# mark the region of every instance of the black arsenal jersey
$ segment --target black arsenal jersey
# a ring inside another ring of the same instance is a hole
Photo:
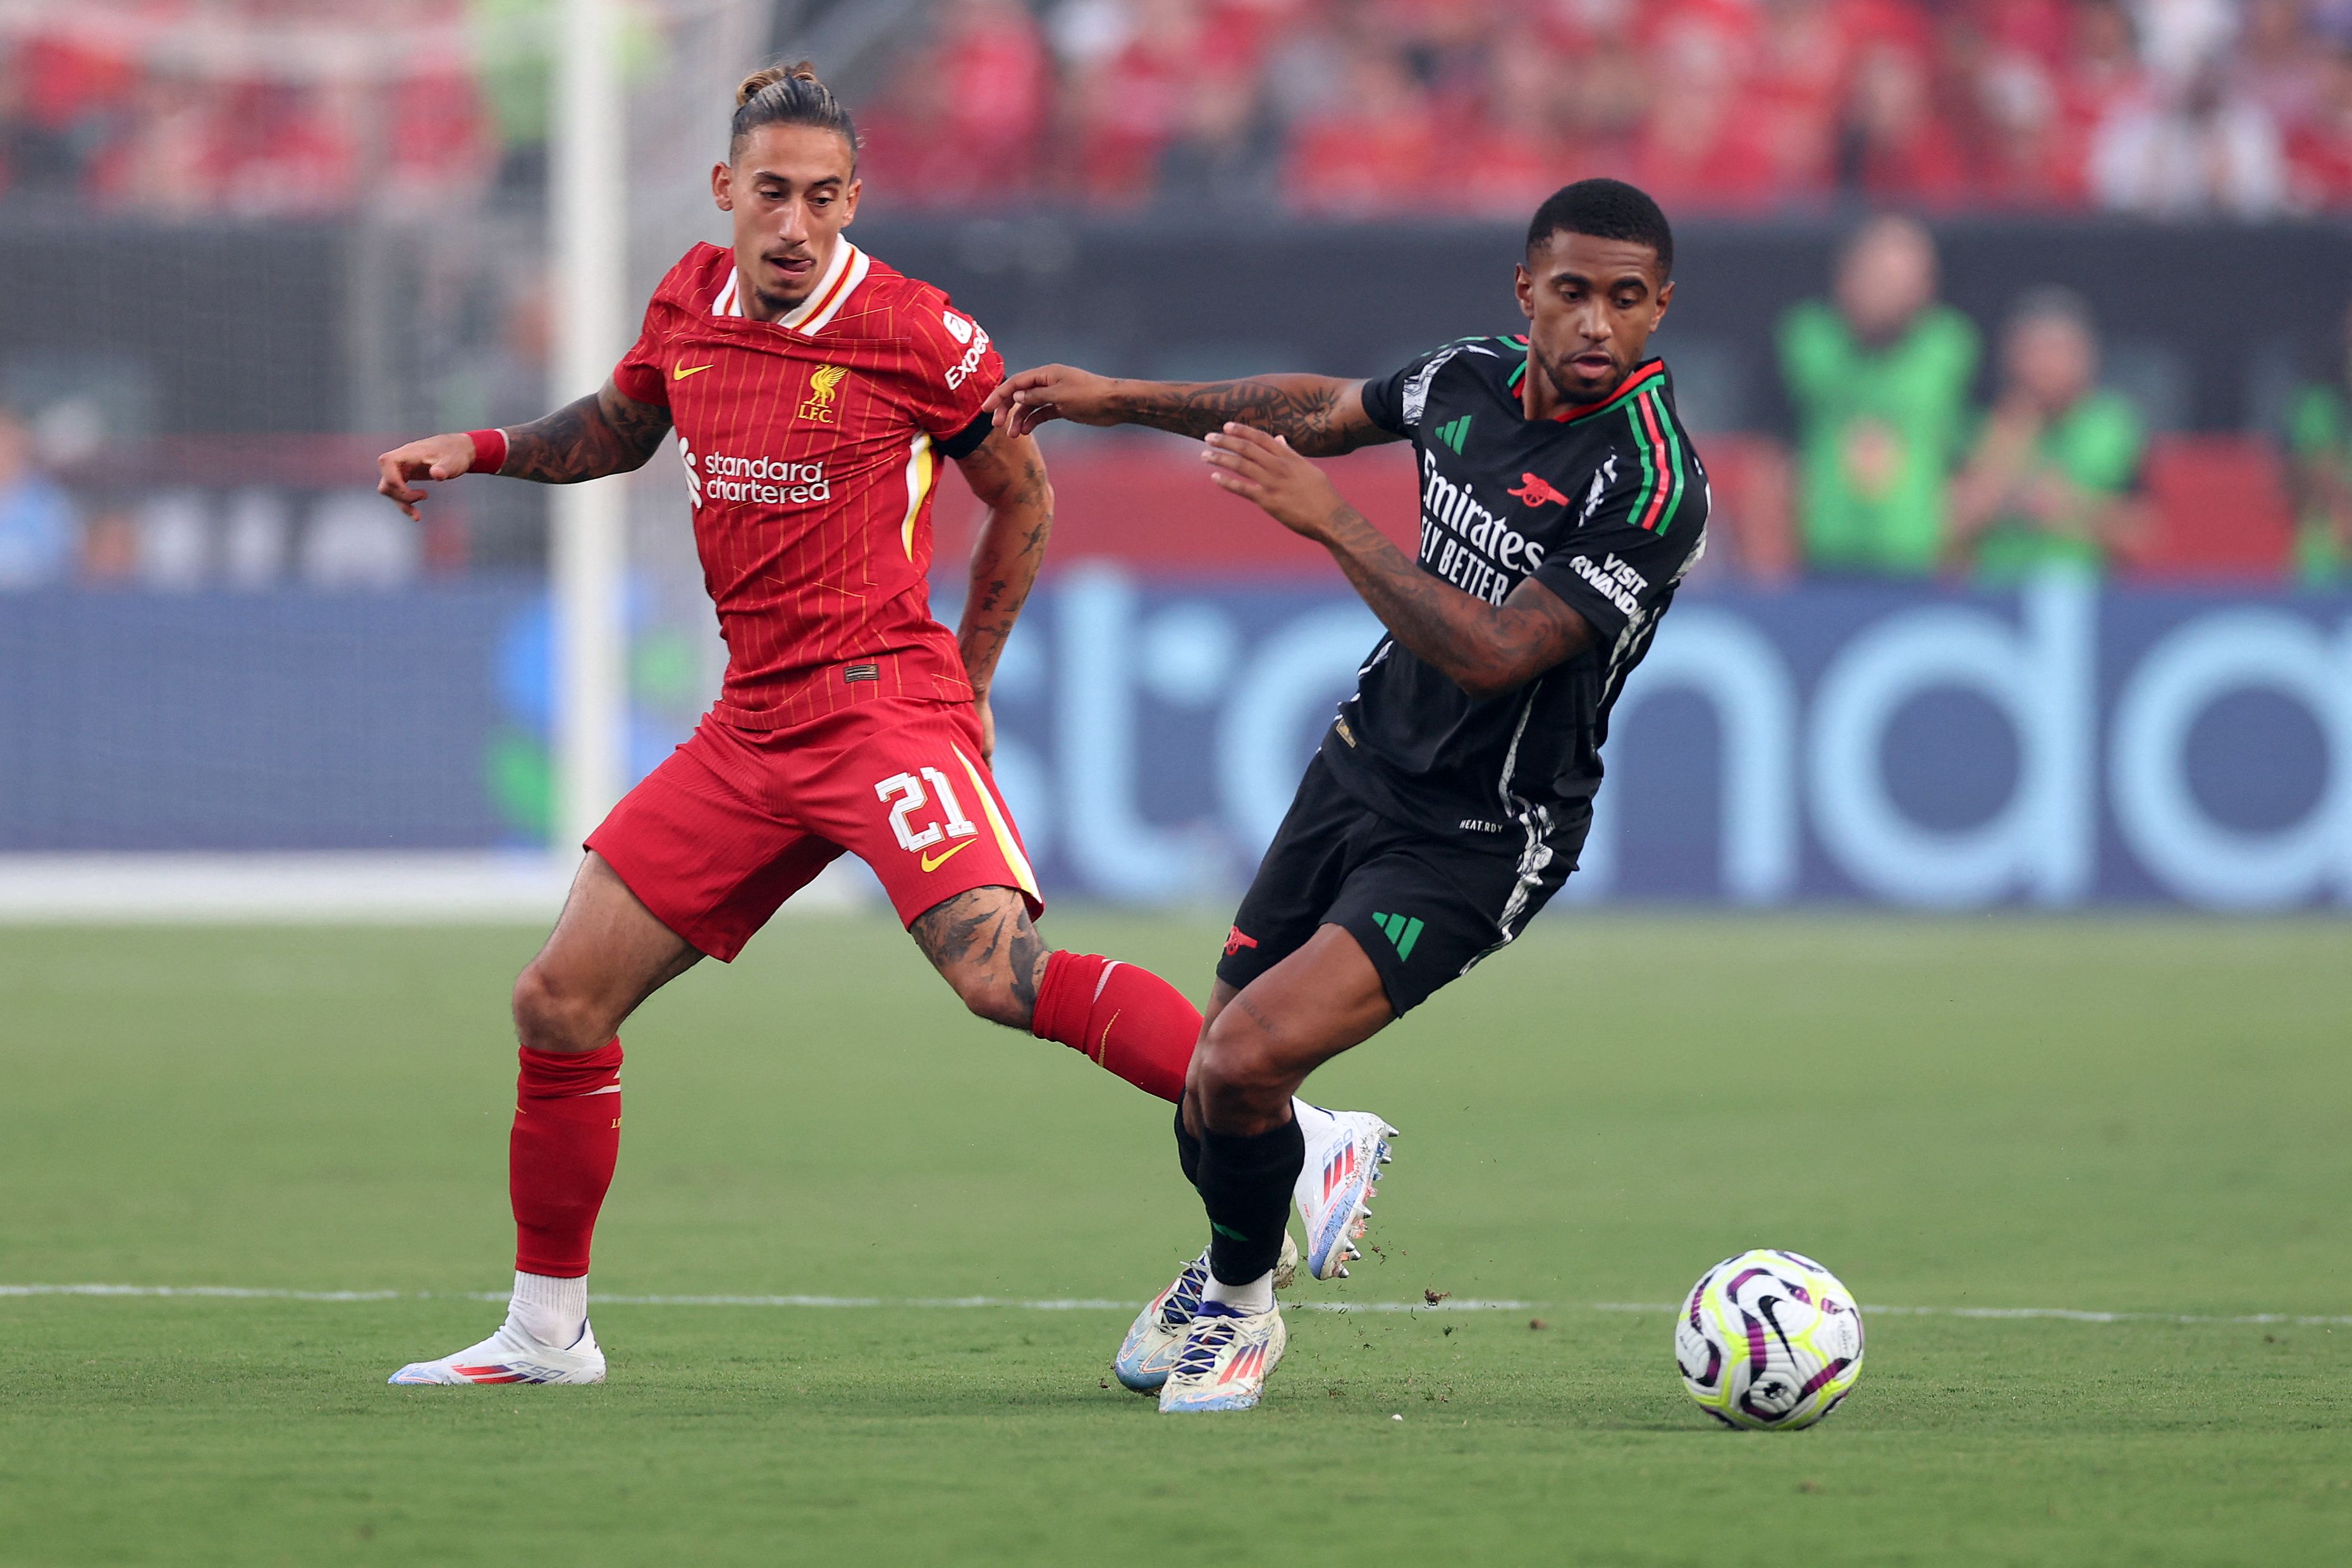
[[[1674,411],[1671,382],[1662,360],[1644,361],[1605,399],[1539,421],[1525,417],[1519,390],[1528,364],[1525,337],[1483,337],[1446,344],[1363,389],[1371,422],[1413,442],[1422,499],[1419,567],[1495,605],[1530,575],[1584,616],[1597,635],[1587,649],[1510,692],[1479,701],[1389,636],[1373,648],[1321,750],[1343,784],[1373,809],[1429,831],[1535,851],[1558,831],[1580,830],[1600,782],[1609,711],[1628,674],[1642,659],[1679,582],[1702,555],[1709,495],[1705,472]]]

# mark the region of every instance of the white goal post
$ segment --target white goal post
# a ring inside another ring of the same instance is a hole
[[[564,0],[554,79],[551,171],[553,243],[561,308],[554,366],[557,405],[600,386],[628,343],[625,100],[616,58],[614,0]],[[581,842],[621,795],[627,721],[625,593],[625,479],[614,478],[561,488],[553,498],[551,556],[553,619],[555,773],[552,851],[560,864],[570,865]]]

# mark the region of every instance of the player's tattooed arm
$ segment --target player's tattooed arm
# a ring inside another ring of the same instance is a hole
[[[984,887],[952,897],[919,915],[908,931],[927,957],[975,1014],[1011,1027],[1030,1026],[1047,954],[1019,891],[1004,887]]]
[[[635,469],[646,461],[672,425],[669,411],[628,399],[609,381],[597,395],[579,400],[534,422],[505,430],[509,451],[499,474],[551,483],[569,483]],[[468,434],[443,434],[411,442],[379,456],[379,491],[413,520],[421,518],[417,506],[427,498],[417,481],[446,481],[473,470],[477,454],[474,441]]]
[[[509,451],[499,474],[545,483],[571,483],[635,470],[647,461],[673,424],[669,410],[628,399],[609,380],[596,395],[580,399],[530,423],[507,429]]]
[[[1298,453],[1323,458],[1400,437],[1372,423],[1362,404],[1363,381],[1307,374],[1276,374],[1210,383],[1158,382],[1103,377],[1069,366],[1047,365],[1010,377],[985,405],[1018,433],[1025,434],[1055,416],[1089,426],[1139,425],[1201,438],[1235,421],[1285,437]]]
[[[1594,639],[1591,623],[1533,577],[1525,579],[1496,606],[1425,573],[1349,507],[1347,517],[1325,542],[1360,594],[1401,643],[1451,679],[1471,697],[1482,700],[1509,692],[1582,650]]]
[[[1280,440],[1236,424],[1208,437],[1203,454],[1219,486],[1251,500],[1292,531],[1325,545],[1363,599],[1399,641],[1479,700],[1504,694],[1581,651],[1595,636],[1590,623],[1552,592],[1529,577],[1496,605],[1425,573],[1341,498],[1324,473]]]
[[[1334,456],[1368,445],[1399,438],[1371,423],[1362,405],[1362,382],[1301,374],[1280,374],[1213,383],[1160,383],[1124,380],[1113,382],[1109,405],[1120,420],[1198,437],[1221,430],[1228,423],[1241,423],[1286,439],[1295,450],[1310,457]]]
[[[997,428],[958,465],[974,493],[987,510],[975,542],[970,570],[970,585],[958,632],[963,661],[976,689],[986,691],[997,663],[1042,566],[1054,522],[1055,497],[1036,441]]]

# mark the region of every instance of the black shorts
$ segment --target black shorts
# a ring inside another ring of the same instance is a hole
[[[1591,819],[1588,807],[1542,837],[1498,837],[1492,845],[1462,843],[1402,824],[1376,812],[1347,791],[1318,753],[1236,913],[1216,977],[1239,990],[1299,948],[1325,923],[1350,931],[1377,969],[1395,1013],[1402,1016],[1518,934],[1573,871]]]

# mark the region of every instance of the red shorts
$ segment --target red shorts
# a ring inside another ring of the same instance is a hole
[[[663,924],[708,955],[729,962],[788,898],[846,849],[874,868],[905,924],[946,900],[980,887],[1001,886],[1020,890],[1034,920],[1045,908],[1023,846],[982,752],[977,718],[971,704],[908,699],[862,703],[785,730],[748,731],[706,715],[689,739],[624,798],[587,841]]]

